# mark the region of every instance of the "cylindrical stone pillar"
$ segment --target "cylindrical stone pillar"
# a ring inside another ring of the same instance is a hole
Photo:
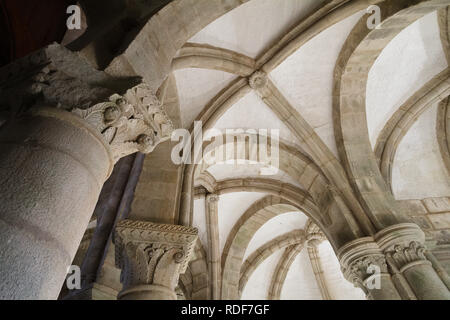
[[[169,139],[174,126],[150,87],[143,82],[127,90],[123,95],[113,94],[111,90],[98,85],[105,82],[112,86],[115,81],[105,74],[92,69],[86,62],[67,50],[55,45],[43,49],[0,70],[0,105],[10,111],[9,122],[1,125],[0,132],[0,299],[56,299],[98,199],[102,187],[114,165],[120,158],[136,152],[149,153],[160,143]],[[73,70],[75,65],[80,66],[80,70]]]
[[[51,108],[47,109],[42,108],[32,114],[25,115],[2,128],[0,135],[0,192],[1,196],[0,209],[0,299],[56,299],[94,209],[103,184],[113,168],[113,159],[100,134],[86,124],[82,119],[66,111]]]
[[[433,267],[432,262],[427,259],[425,244],[425,236],[422,230],[416,224],[410,223],[402,223],[384,229],[375,235],[376,240],[380,247],[386,255],[388,263],[392,269],[398,270],[401,275],[406,279],[408,285],[418,300],[450,300],[450,292],[446,285]]]
[[[404,266],[401,270],[407,280],[410,284],[419,300],[450,300],[450,292],[434,270],[430,261],[417,261]]]
[[[207,227],[208,245],[207,250],[208,266],[210,279],[211,300],[220,300],[221,286],[220,287],[221,279],[221,262],[219,236],[218,208],[219,196],[215,194],[210,194],[206,196],[205,207],[205,215]]]

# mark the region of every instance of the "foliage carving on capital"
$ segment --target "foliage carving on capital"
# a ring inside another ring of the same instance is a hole
[[[124,78],[115,78],[104,72],[95,69],[81,56],[57,44],[53,44],[39,50],[0,69],[0,125],[2,126],[24,116],[47,116],[51,113],[53,117],[67,120],[74,115],[84,120],[76,124],[95,130],[94,135],[103,137],[103,144],[107,147],[113,161],[117,162],[120,158],[136,152],[149,153],[160,143],[169,139],[173,129],[173,125],[153,90],[138,77]]]
[[[149,153],[160,143],[169,139],[173,129],[173,125],[156,96],[146,84],[141,84],[128,90],[125,95],[121,96],[117,94],[112,95],[107,102],[97,104],[87,109],[75,109],[71,111],[84,120],[101,133],[104,138],[109,145],[116,161],[123,157],[136,152]]]
[[[121,268],[121,282],[123,283],[124,289],[139,285],[155,284],[174,289],[178,281],[179,275],[185,272],[197,238],[197,229],[174,225],[165,225],[139,221],[127,220],[123,220],[118,223],[115,233],[116,266]]]
[[[393,250],[387,251],[386,255],[393,266],[399,270],[405,266],[413,262],[420,261],[427,261],[425,254],[426,248],[419,242],[415,241],[411,241],[408,245],[395,245]]]
[[[371,255],[365,256],[355,260],[345,269],[343,269],[344,276],[357,287],[361,288],[368,295],[368,291],[366,287],[366,280],[374,274],[371,268],[375,267],[382,273],[386,273],[388,272],[386,260],[383,254],[377,255]]]
[[[387,274],[388,274],[388,266],[385,255],[372,237],[365,237],[356,239],[346,244],[339,249],[337,254],[341,265],[341,269],[346,279],[355,285],[354,286],[362,289],[368,298],[371,298],[372,290],[376,289],[380,289],[378,285],[381,285],[381,276]]]

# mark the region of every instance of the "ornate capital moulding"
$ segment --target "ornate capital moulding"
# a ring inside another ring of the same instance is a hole
[[[115,252],[116,266],[121,268],[121,282],[123,285],[123,290],[119,294],[118,298],[133,292],[152,291],[163,291],[174,299],[176,299],[175,289],[178,283],[179,275],[185,272],[194,249],[198,234],[197,229],[178,225],[170,225],[158,224],[147,222],[128,220],[122,220],[117,224],[115,234]]]
[[[86,129],[101,141],[108,151],[112,162],[117,162],[120,158],[135,152],[149,153],[160,143],[170,138],[173,129],[173,125],[158,99],[149,87],[136,78],[122,79],[111,78],[108,74],[94,69],[88,63],[75,53],[55,44],[42,49],[1,69],[0,70],[0,111],[8,121],[27,114],[55,118]]]
[[[364,237],[351,242],[343,246],[338,252],[338,257],[341,264],[341,268],[345,278],[356,286],[360,287],[368,296],[369,292],[367,286],[368,281],[370,281],[374,271],[371,271],[371,266],[377,266],[382,274],[387,274],[388,272],[386,260],[384,255],[378,245],[374,242],[372,237]]]
[[[115,94],[110,97],[108,102],[97,104],[87,110],[75,109],[71,111],[84,120],[92,127],[99,131],[113,153],[114,162],[125,156],[136,152],[149,153],[160,143],[170,138],[173,127],[172,123],[155,95],[146,84],[141,84],[127,91],[124,96]]]
[[[374,273],[370,266],[375,265],[379,268],[382,276],[398,275],[410,268],[422,264],[431,265],[424,254],[426,250],[424,246],[425,237],[423,232],[416,224],[409,223],[395,225],[384,229],[378,233],[373,237],[366,237],[358,239],[347,244],[338,250],[338,255],[344,276],[356,286],[360,287],[365,293],[370,295],[367,285]]]
[[[410,223],[405,223],[389,227],[381,231],[374,236],[381,249],[386,255],[387,262],[392,270],[397,270],[401,273],[414,266],[421,264],[431,265],[431,262],[426,258],[425,253],[426,250],[424,245],[425,241],[425,236],[422,230],[417,225]]]

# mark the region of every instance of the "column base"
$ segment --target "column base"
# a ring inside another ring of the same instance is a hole
[[[118,295],[117,299],[120,300],[177,300],[177,296],[175,292],[169,288],[163,286],[155,285],[140,285],[129,289],[121,291]]]

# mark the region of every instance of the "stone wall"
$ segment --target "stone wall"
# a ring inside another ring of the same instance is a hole
[[[408,212],[413,221],[421,227],[425,233],[428,247],[449,273],[450,271],[450,197],[440,197],[438,198],[428,198],[421,200],[403,200],[398,202],[405,208],[405,212]]]

